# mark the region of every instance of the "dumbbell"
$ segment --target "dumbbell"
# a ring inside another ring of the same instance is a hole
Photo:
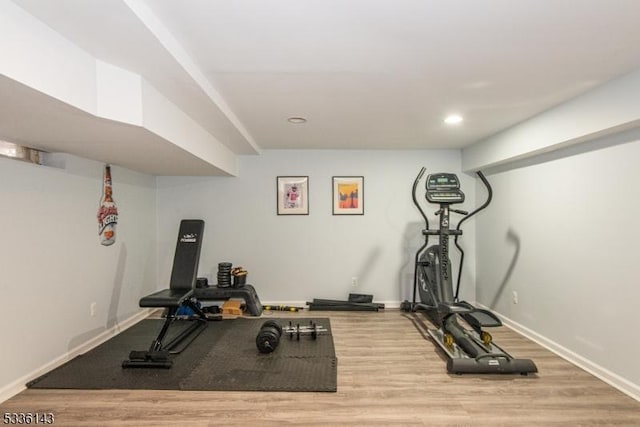
[[[282,326],[274,320],[269,320],[264,322],[256,338],[256,346],[261,353],[271,353],[276,349],[278,345],[283,332]]]
[[[310,335],[313,340],[316,340],[320,332],[328,332],[328,329],[322,326],[318,326],[314,321],[310,320],[309,326],[300,326],[299,322],[295,327],[289,321],[289,325],[282,328],[284,334],[288,334],[290,340],[292,340],[295,333],[296,340],[300,341],[300,335]]]

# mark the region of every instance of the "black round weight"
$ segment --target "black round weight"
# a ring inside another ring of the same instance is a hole
[[[277,327],[267,325],[262,327],[259,332],[256,338],[256,345],[258,349],[261,353],[270,353],[274,351],[277,347],[279,343],[281,335]]]
[[[280,339],[280,335],[275,327],[267,327],[261,329],[258,334],[256,338],[256,345],[258,349],[261,353],[270,353],[274,351],[277,347]]]
[[[283,328],[282,327],[277,321],[273,320],[267,320],[262,324],[261,328],[269,327],[273,327],[277,329],[280,336],[281,336],[283,332]]]

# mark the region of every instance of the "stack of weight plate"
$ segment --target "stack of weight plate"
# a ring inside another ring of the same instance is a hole
[[[223,288],[230,287],[232,283],[231,278],[232,263],[227,262],[223,262],[218,264],[217,282],[217,286]]]

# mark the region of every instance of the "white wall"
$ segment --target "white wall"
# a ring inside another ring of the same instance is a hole
[[[423,164],[430,172],[447,171],[460,173],[460,154],[459,150],[423,151],[269,150],[258,156],[242,156],[240,162],[240,173],[238,178],[158,177],[159,276],[160,282],[168,282],[179,220],[183,218],[201,218],[205,220],[205,232],[199,275],[210,274],[215,279],[218,262],[228,261],[249,269],[249,282],[255,285],[261,300],[271,302],[303,302],[315,298],[346,299],[350,292],[374,294],[376,301],[397,302],[410,297],[412,282],[414,253],[421,243],[422,220],[411,201],[411,188],[415,177]],[[302,175],[310,177],[310,214],[306,216],[277,216],[276,211],[276,177],[280,175]],[[332,216],[332,180],[333,175],[364,175],[364,216]],[[473,224],[469,224],[465,243],[470,249],[466,295],[473,299]],[[474,179],[464,175],[462,183],[469,196],[466,207],[473,206]],[[358,277],[359,287],[351,288],[351,277]],[[430,205],[426,210],[432,220],[435,208]]]
[[[636,102],[640,95],[640,69],[620,77],[550,109],[484,140],[463,149],[462,169],[466,171],[477,170],[491,166],[502,165],[591,140],[636,128],[640,125],[640,103]]]
[[[0,331],[3,341],[0,362],[0,401],[21,389],[24,383],[54,361],[60,362],[75,349],[140,312],[138,301],[140,296],[156,288],[156,259],[155,178],[114,166],[112,170],[115,201],[119,210],[120,219],[117,230],[117,242],[111,247],[100,246],[96,215],[102,193],[103,164],[70,156],[62,156],[57,159],[64,168],[40,166],[0,157],[0,299],[3,303]],[[96,316],[90,317],[90,305],[96,301]]]
[[[640,226],[640,201],[638,197],[640,141],[638,136],[631,142],[611,146],[616,137],[607,137],[590,148],[602,148],[490,175],[495,194],[492,207],[480,215],[477,221],[477,299],[518,324],[543,343],[614,384],[631,395],[640,396],[640,371],[637,365],[640,347],[637,337],[640,266]],[[512,291],[518,292],[519,304],[512,304]]]

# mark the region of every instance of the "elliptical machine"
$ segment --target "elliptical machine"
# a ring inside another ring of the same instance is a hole
[[[402,311],[423,311],[436,328],[427,330],[429,335],[448,357],[447,372],[456,374],[471,373],[495,373],[508,374],[519,373],[523,375],[537,372],[537,368],[533,361],[526,359],[516,359],[494,343],[491,334],[482,328],[502,326],[501,320],[490,311],[477,308],[465,301],[459,301],[460,278],[464,259],[464,251],[458,243],[458,237],[462,235],[461,225],[465,221],[487,207],[492,200],[492,188],[481,171],[476,172],[488,191],[487,200],[479,207],[470,213],[462,210],[452,208],[451,205],[463,203],[465,198],[457,176],[451,173],[428,174],[426,181],[426,198],[429,203],[439,204],[439,208],[434,214],[439,217],[439,229],[430,229],[428,219],[416,197],[417,188],[426,170],[423,166],[414,182],[412,191],[413,201],[424,219],[426,227],[422,232],[425,239],[424,244],[416,251],[415,260],[413,298],[412,302],[404,301],[401,306]],[[449,236],[455,236],[454,243],[461,255],[455,292],[453,286],[451,261],[449,257]],[[450,225],[450,216],[452,212],[463,216],[454,230]],[[438,244],[429,246],[429,236],[438,236]],[[469,327],[463,326],[462,321]],[[415,299],[419,296],[420,302]]]

